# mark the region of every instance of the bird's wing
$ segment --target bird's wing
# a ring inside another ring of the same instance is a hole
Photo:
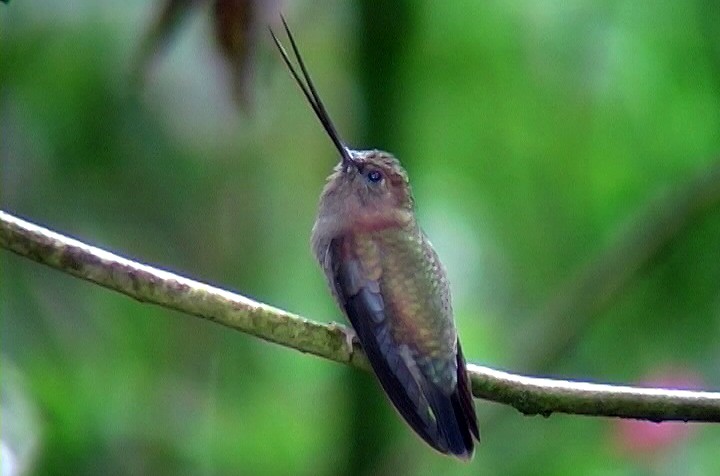
[[[350,321],[380,383],[401,415],[420,436],[433,447],[444,453],[452,453],[462,457],[471,457],[473,450],[473,434],[477,437],[477,424],[468,385],[463,357],[458,346],[457,361],[452,364],[458,374],[456,388],[442,388],[428,378],[427,365],[418,359],[419,351],[409,342],[397,342],[393,336],[392,324],[393,320],[392,309],[383,299],[383,276],[368,276],[358,258],[349,251],[351,247],[343,246],[343,238],[330,241],[325,258],[325,268],[335,295]]]

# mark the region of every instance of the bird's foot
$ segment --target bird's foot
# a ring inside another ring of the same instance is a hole
[[[348,354],[352,355],[354,348],[354,342],[359,344],[359,340],[355,331],[350,327],[345,326],[334,322],[331,322],[328,327],[332,330],[337,330],[344,335],[345,348]]]

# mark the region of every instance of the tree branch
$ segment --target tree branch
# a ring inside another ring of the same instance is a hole
[[[342,326],[321,324],[227,291],[123,258],[103,250],[53,232],[0,211],[0,246],[30,259],[127,295],[135,299],[191,314],[296,350],[368,370],[369,366],[361,349],[356,346],[351,352],[346,346]],[[554,412],[599,416],[609,416],[660,421],[672,420],[720,422],[720,393],[699,391],[638,388],[525,377],[470,364],[468,370],[476,397],[510,405],[525,414],[539,414],[547,416]]]

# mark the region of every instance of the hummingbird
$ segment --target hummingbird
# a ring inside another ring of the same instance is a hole
[[[284,16],[282,21],[304,81],[281,43],[270,28],[270,33],[285,63],[340,155],[340,160],[328,179],[321,196],[311,239],[313,252],[325,274],[333,295],[348,320],[383,389],[401,416],[422,439],[439,452],[468,460],[473,457],[475,440],[479,441],[479,430],[465,362],[454,322],[448,279],[437,254],[416,220],[413,195],[406,171],[392,154],[378,150],[353,150],[342,141],[315,88]]]

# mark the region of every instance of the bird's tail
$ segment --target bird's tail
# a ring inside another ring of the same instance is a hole
[[[478,425],[472,397],[470,384],[467,374],[465,360],[458,341],[457,350],[457,385],[453,393],[448,396],[436,389],[426,390],[426,396],[431,407],[436,416],[439,431],[437,436],[439,441],[430,442],[434,447],[444,453],[450,453],[460,458],[469,460],[473,457],[475,441],[480,439]]]

